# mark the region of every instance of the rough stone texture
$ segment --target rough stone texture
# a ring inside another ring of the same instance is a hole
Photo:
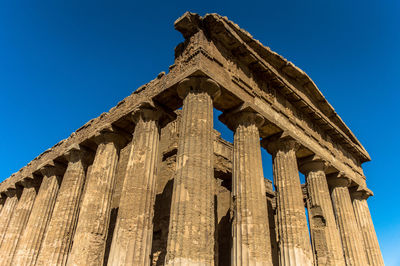
[[[367,202],[367,198],[372,194],[368,192],[370,191],[361,190],[351,193],[353,200],[353,206],[356,219],[359,227],[361,231],[364,243],[366,253],[369,265],[376,265],[383,266],[384,264],[383,258],[381,252],[376,234]]]
[[[358,226],[355,216],[348,188],[350,181],[346,178],[334,176],[328,179],[331,190],[331,196],[336,218],[341,236],[346,265],[368,265],[368,263],[361,233]]]
[[[104,132],[95,139],[99,144],[97,148],[96,153],[87,184],[85,194],[83,198],[73,243],[67,263],[67,265],[103,265],[106,241],[111,211],[111,203],[115,180],[115,174],[118,158],[118,150],[122,145],[122,137],[114,132]]]
[[[306,175],[308,198],[309,203],[308,206],[312,243],[317,265],[330,265],[334,266],[345,265],[343,250],[340,237],[335,218],[325,173],[326,164],[318,158],[311,157],[303,161],[300,166],[301,171]]]
[[[17,204],[14,211],[2,243],[0,247],[0,265],[10,265],[15,252],[16,247],[24,229],[29,217],[36,195],[36,190],[33,183],[29,184],[25,184],[20,199]]]
[[[18,201],[17,195],[15,190],[10,190],[12,191],[7,191],[7,198],[2,209],[0,217],[0,245],[1,245],[5,235],[15,207]]]
[[[303,201],[303,196],[299,176],[295,151],[298,147],[297,143],[292,139],[280,139],[276,140],[266,140],[267,148],[272,153],[273,159],[274,182],[277,194],[277,212],[278,240],[280,253],[279,260],[280,265],[313,265],[313,259],[305,212],[305,207]]]
[[[123,185],[119,206],[118,216],[111,247],[108,265],[149,265],[152,244],[153,228],[154,204],[156,193],[156,168],[158,161],[159,132],[158,121],[161,115],[161,111],[148,108],[143,108],[134,113],[134,118],[136,125],[133,137],[131,149]]]
[[[184,99],[176,168],[176,173],[173,188],[173,196],[171,204],[171,213],[165,265],[214,265],[215,239],[215,225],[214,204],[215,182],[213,176],[213,143],[214,139],[213,128],[213,106],[212,99],[219,91],[218,86],[212,81],[201,78],[186,79],[180,84],[179,93]]]
[[[254,113],[247,111],[241,111],[230,113],[228,120],[233,120],[234,136],[233,177],[232,183],[233,213],[233,232],[232,265],[272,265],[271,242],[269,227],[268,211],[262,166],[259,129],[258,129],[263,123],[262,117]]]
[[[316,155],[329,164],[325,171],[327,175],[342,172],[351,182],[352,188],[362,188],[368,190],[361,163],[371,160],[368,153],[330,105],[310,78],[292,63],[262,44],[234,23],[216,14],[207,14],[203,17],[187,12],[175,22],[175,28],[182,33],[185,40],[175,48],[175,60],[168,73],[161,72],[155,79],[139,88],[108,111],[91,120],[69,136],[41,154],[21,169],[0,184],[0,245],[20,194],[13,196],[18,186],[28,177],[40,180],[40,171],[46,163],[68,166],[66,156],[71,146],[78,146],[107,153],[108,159],[89,165],[80,199],[72,188],[70,197],[77,201],[79,216],[77,226],[67,238],[74,238],[72,245],[63,245],[63,262],[68,252],[73,264],[107,264],[119,210],[121,194],[132,144],[120,143],[117,148],[98,149],[97,136],[114,130],[128,135],[126,141],[131,139],[134,129],[130,114],[145,104],[151,103],[179,114],[183,103],[183,121],[177,120],[165,127],[161,126],[160,152],[156,168],[160,170],[156,176],[153,235],[143,242],[147,248],[151,244],[150,265],[164,265],[166,260],[175,265],[183,258],[185,264],[194,259],[194,265],[231,265],[233,204],[231,200],[232,186],[232,144],[221,139],[218,132],[213,131],[212,106],[226,114],[243,107],[262,116],[264,122],[258,129],[260,138],[268,141],[282,135],[296,140],[299,147],[298,151],[284,150],[274,157],[275,173],[277,191],[273,191],[271,183],[266,182],[266,198],[271,248],[266,250],[271,252],[274,265],[279,265],[279,259],[290,253],[294,256],[294,249],[304,254],[299,263],[306,265],[312,263],[323,265],[334,259],[320,250],[330,250],[326,232],[329,224],[325,218],[326,226],[320,226],[321,217],[325,217],[326,207],[314,204],[317,197],[311,198],[305,193],[310,215],[311,237],[315,258],[313,262],[305,220],[303,200],[295,161]],[[38,232],[29,229],[34,237],[28,239],[36,252],[42,246],[48,246],[45,230],[52,211],[45,206],[34,219]],[[16,259],[22,261],[28,256],[27,265],[34,263],[36,254],[31,248]],[[254,216],[264,215],[266,209],[258,208]],[[49,229],[49,243],[55,234],[53,229]],[[54,214],[51,224],[56,224],[59,216]],[[371,219],[363,207],[363,213],[365,220]],[[188,101],[197,103],[188,108]],[[71,223],[73,213],[65,222]],[[251,235],[245,235],[250,239],[259,238]],[[44,235],[47,243],[40,244]],[[27,228],[33,223],[29,217]],[[150,194],[145,198],[152,199],[152,189]],[[184,201],[189,194],[191,201]],[[34,212],[39,193],[32,210]],[[354,208],[360,208],[353,200]],[[281,253],[278,257],[278,242]],[[118,158],[118,148],[122,149]],[[142,231],[152,231],[147,227]],[[24,232],[19,242],[26,236]],[[358,231],[366,229],[359,226]]]
[[[78,146],[73,146],[69,151],[66,156],[69,162],[60,187],[54,209],[53,214],[48,226],[47,232],[43,241],[41,249],[37,261],[37,265],[65,265],[68,257],[68,253],[70,249],[78,215],[79,202],[82,192],[85,179],[85,172],[86,168],[85,157],[90,157],[88,154],[81,150]]]
[[[53,166],[44,166],[41,170],[43,175],[44,175],[30,215],[26,227],[18,244],[12,264],[19,265],[35,265],[45,233],[53,211],[56,198],[58,193],[62,170]]]

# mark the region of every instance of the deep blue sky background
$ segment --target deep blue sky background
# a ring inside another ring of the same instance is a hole
[[[138,87],[156,77],[159,72],[166,71],[173,62],[174,47],[183,39],[173,28],[173,21],[187,10],[201,14],[215,12],[227,16],[267,46],[292,61],[310,75],[323,93],[370,153],[372,161],[364,165],[368,185],[376,195],[368,200],[386,264],[391,265],[400,265],[400,254],[398,244],[400,236],[399,164],[400,100],[399,88],[400,68],[395,64],[400,61],[400,1],[346,1],[258,1],[203,1],[189,2],[115,1],[13,1],[0,1],[0,103],[2,109],[0,113],[1,128],[0,133],[0,181],[17,171],[42,152],[68,136],[87,121],[108,110]],[[271,178],[270,157],[264,156],[265,177]],[[225,137],[230,139],[232,134],[216,123],[216,127],[223,131]]]

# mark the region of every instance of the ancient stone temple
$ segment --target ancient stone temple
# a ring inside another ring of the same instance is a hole
[[[87,123],[50,149],[45,151],[23,168],[0,184],[1,199],[0,230],[0,265],[194,265],[246,266],[271,265],[384,265],[367,201],[372,192],[368,189],[361,164],[371,159],[367,152],[307,75],[293,64],[263,45],[227,18],[212,13],[201,17],[196,14],[186,13],[175,22],[175,27],[186,39],[175,48],[175,61],[168,71],[135,91],[107,112]],[[233,143],[224,140],[214,128],[214,109],[223,113],[218,117],[234,134]],[[263,175],[261,149],[272,155],[273,181]],[[305,175],[305,183],[300,182],[300,173]]]

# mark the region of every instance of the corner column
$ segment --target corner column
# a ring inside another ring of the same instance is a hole
[[[376,265],[383,266],[384,264],[383,258],[381,252],[376,234],[371,216],[368,205],[367,201],[368,197],[372,195],[372,191],[360,189],[359,190],[352,192],[351,195],[353,199],[353,206],[357,222],[363,238],[367,258],[370,265]]]
[[[233,239],[231,257],[231,263],[236,266],[267,265],[272,265],[271,241],[269,229],[268,207],[267,204],[264,177],[262,167],[259,127],[263,124],[264,120],[261,116],[249,110],[245,111],[240,111],[224,114],[220,118],[223,122],[225,119],[234,132],[233,173],[232,187],[233,203]]]
[[[104,256],[111,209],[111,203],[115,180],[115,172],[118,160],[118,152],[124,142],[122,136],[110,131],[106,131],[97,136],[95,140],[98,144],[93,164],[91,168],[90,177],[87,181],[85,194],[82,201],[78,221],[70,254],[67,261],[67,265],[103,265]]]
[[[158,164],[160,131],[159,120],[163,114],[161,110],[154,107],[147,106],[133,112],[133,119],[136,125],[134,132],[120,200],[117,222],[113,237],[108,265],[150,265],[150,260],[153,232],[153,227],[154,205],[156,193],[156,170]]]
[[[340,173],[328,176],[328,183],[331,188],[331,196],[336,218],[338,224],[341,237],[346,265],[357,265],[361,266],[368,265],[364,246],[362,236],[357,224],[348,188],[351,182],[351,181]]]
[[[0,247],[0,265],[10,265],[16,249],[19,240],[24,230],[33,206],[36,195],[36,191],[35,184],[32,178],[28,180],[24,180],[21,185],[24,186],[22,190],[22,194],[18,202],[14,211],[2,243]]]
[[[214,201],[215,185],[213,163],[213,100],[220,92],[219,86],[210,79],[199,77],[193,77],[184,80],[179,84],[178,93],[184,99],[178,146],[176,173],[174,180],[166,258],[165,265],[214,265],[215,233]]]
[[[35,265],[42,241],[52,214],[55,201],[58,193],[60,180],[63,173],[63,169],[54,166],[56,165],[47,164],[40,169],[43,175],[43,178],[30,215],[24,232],[19,242],[13,262],[16,265]]]
[[[319,265],[330,265],[334,266],[339,265],[345,265],[342,245],[334,214],[326,176],[324,171],[326,166],[325,162],[316,156],[314,156],[304,159],[300,163],[300,169],[306,176],[307,189],[309,197],[309,203],[310,229],[311,229],[313,245],[316,256],[316,263]]]
[[[300,182],[296,156],[296,151],[299,147],[296,141],[288,137],[278,137],[277,139],[266,142],[267,148],[272,154],[273,160],[273,168],[274,184],[276,188],[277,196],[277,220],[278,230],[279,260],[280,265],[314,265],[305,210],[302,190]]]
[[[77,144],[68,150],[65,157],[68,161],[68,165],[61,184],[51,220],[38,257],[37,265],[65,265],[72,242],[72,238],[74,234],[74,230],[78,216],[79,202],[82,193],[85,177],[86,162],[85,157],[90,157],[88,153],[84,152]]]
[[[3,239],[5,235],[15,207],[18,201],[18,198],[16,193],[16,189],[10,189],[5,192],[5,193],[7,197],[1,212],[0,219],[0,246],[2,243]]]

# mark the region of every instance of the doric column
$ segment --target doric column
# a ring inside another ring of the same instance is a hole
[[[305,174],[308,194],[309,198],[309,210],[310,226],[314,251],[316,255],[316,261],[317,265],[330,265],[334,266],[339,265],[345,265],[342,245],[338,228],[336,223],[332,204],[326,177],[324,170],[326,165],[321,159],[316,156],[311,156],[301,161],[299,167],[301,171]]]
[[[376,265],[383,266],[384,264],[383,258],[381,252],[376,234],[367,202],[367,198],[373,194],[367,189],[359,189],[351,193],[353,200],[353,206],[355,214],[356,219],[364,241],[364,244],[369,265]]]
[[[72,242],[72,238],[74,234],[74,230],[78,216],[79,204],[85,179],[85,174],[87,158],[91,157],[90,154],[82,150],[78,145],[73,145],[67,152],[65,157],[68,161],[68,165],[62,181],[54,208],[53,214],[50,221],[47,232],[42,244],[38,259],[37,265],[65,265]]]
[[[33,179],[26,179],[20,184],[25,187],[22,189],[22,193],[20,199],[17,204],[14,211],[2,243],[0,247],[0,265],[10,265],[16,249],[19,240],[21,236],[27,222],[33,206],[36,195],[36,190],[37,182],[34,182]]]
[[[218,85],[210,79],[193,77],[182,81],[179,85],[178,92],[183,99],[182,121],[180,127],[176,168],[176,174],[174,179],[170,218],[169,231],[167,246],[166,265],[214,265],[215,233],[214,201],[215,185],[213,166],[213,98],[219,94],[220,90]]]
[[[368,265],[365,250],[363,243],[362,236],[357,224],[348,188],[351,182],[340,173],[337,175],[329,176],[328,181],[331,191],[331,196],[335,214],[341,237],[346,265],[356,265],[363,266]]]
[[[0,246],[2,243],[3,239],[8,227],[13,212],[18,201],[17,195],[15,189],[10,189],[5,192],[5,193],[7,197],[1,212],[0,219]]]
[[[86,185],[86,191],[82,201],[80,212],[73,243],[71,251],[67,261],[67,265],[103,265],[106,240],[108,230],[111,207],[112,194],[114,189],[115,173],[118,157],[118,152],[124,141],[123,137],[113,132],[107,131],[97,136],[96,141],[98,145],[89,178]]]
[[[12,265],[35,265],[42,241],[52,214],[58,191],[61,177],[63,173],[63,169],[52,164],[48,164],[40,168],[40,172],[44,175],[30,215],[24,231],[18,244],[13,261]]]
[[[162,114],[161,110],[149,106],[145,106],[133,112],[133,119],[136,125],[134,130],[132,143],[120,199],[117,221],[113,237],[108,265],[150,265],[150,260],[153,231],[153,227],[154,205],[156,193],[156,167],[158,163],[159,147],[159,120]]]
[[[232,265],[239,266],[272,265],[271,242],[269,227],[268,209],[267,205],[264,179],[262,165],[259,128],[263,123],[263,118],[250,110],[240,110],[227,114],[223,114],[219,119],[226,123],[234,132],[234,143],[232,179],[233,213],[233,239],[231,257],[231,261]]]
[[[288,137],[284,138],[280,137],[272,141],[264,140],[269,152],[272,153],[273,161],[273,168],[274,184],[276,188],[277,196],[277,215],[279,256],[280,265],[313,265],[313,259],[308,229],[302,190],[300,182],[296,156],[296,151],[299,146],[296,141]]]

